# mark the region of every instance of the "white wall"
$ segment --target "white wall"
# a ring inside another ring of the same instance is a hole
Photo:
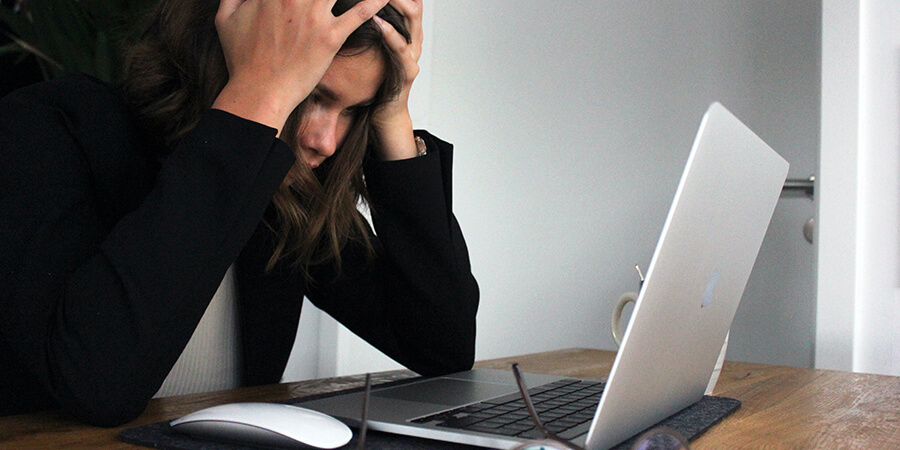
[[[539,2],[531,0],[429,0],[430,20],[427,69],[415,94],[424,98],[416,124],[456,144],[454,205],[469,245],[473,269],[482,289],[477,348],[478,359],[570,347],[614,348],[607,326],[612,305],[620,293],[638,287],[634,264],[648,265],[702,113],[712,100],[721,101],[778,151],[814,154],[819,142],[819,3],[813,0],[784,2],[646,1]],[[340,330],[321,352],[338,352],[337,358],[318,370],[321,376],[393,367]],[[815,172],[814,156],[811,163],[792,168],[791,177],[806,177]]]
[[[818,12],[816,2],[567,2],[564,8],[546,8],[547,2],[458,1],[437,3],[430,127],[457,144],[455,203],[471,249],[474,269],[482,287],[483,301],[479,316],[479,358],[575,346],[614,348],[605,326],[614,301],[621,292],[637,287],[633,264],[649,262],[702,112],[713,99],[721,100],[779,151],[814,151],[817,144],[818,71],[806,69],[817,66],[818,40],[793,26],[809,11]],[[816,167],[794,168],[794,176],[809,176]]]
[[[900,332],[897,325],[900,314],[900,166],[900,3],[892,0],[825,0],[823,4],[823,48],[821,192],[819,211],[822,237],[819,246],[819,285],[816,367],[900,375]]]
[[[861,2],[860,74],[859,191],[859,279],[854,344],[854,371],[900,375],[900,304],[900,211],[900,3],[895,0],[868,0]]]
[[[822,115],[821,148],[818,187],[818,288],[816,344],[816,367],[845,370],[852,370],[852,357],[854,310],[853,302],[857,285],[856,262],[858,157],[859,49],[859,9],[857,0],[843,1],[825,0],[823,4],[822,59]]]

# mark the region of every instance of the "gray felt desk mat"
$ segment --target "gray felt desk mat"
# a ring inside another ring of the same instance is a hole
[[[701,400],[655,425],[674,429],[690,440],[694,440],[707,430],[735,411],[740,407],[740,401],[728,397],[704,396]],[[168,420],[122,430],[118,436],[124,442],[153,448],[179,450],[197,449],[212,450],[241,450],[254,448],[243,446],[197,439],[172,430]],[[471,446],[385,433],[369,430],[366,439],[366,449],[410,450],[421,449],[452,450],[481,448]],[[349,391],[361,390],[361,387],[348,390],[291,400],[283,403],[292,403],[330,396]],[[354,437],[341,450],[355,450],[358,434],[354,429]],[[615,447],[617,449],[628,449],[637,436]]]

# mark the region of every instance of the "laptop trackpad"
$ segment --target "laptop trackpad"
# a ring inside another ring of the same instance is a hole
[[[468,380],[459,380],[444,378],[438,378],[417,383],[373,392],[373,396],[417,402],[431,403],[450,406],[462,405],[480,401],[516,391],[516,387],[508,385],[480,382]]]

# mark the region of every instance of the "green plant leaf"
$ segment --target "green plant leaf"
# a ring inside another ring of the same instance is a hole
[[[95,75],[91,70],[97,30],[91,19],[77,2],[73,0],[64,0],[60,1],[34,1],[28,3],[30,13],[34,20],[34,26],[39,39],[36,46],[61,64],[61,68],[53,68],[53,75],[57,76],[67,72],[85,72]]]
[[[29,43],[24,41],[20,37],[10,35],[9,38],[13,41],[10,45],[10,50],[14,49],[19,53],[26,55],[34,55],[40,63],[54,68],[58,70],[63,68],[58,62],[42,51]]]
[[[113,52],[109,44],[106,33],[100,33],[97,34],[96,45],[94,52],[96,56],[94,63],[94,74],[99,78],[111,82],[117,78],[113,60],[114,60]]]
[[[137,31],[134,25],[159,0],[33,0],[24,4],[23,10],[17,13],[8,8],[0,6],[0,19],[19,40],[0,48],[1,54],[16,53],[37,55],[42,71],[50,78],[69,72],[85,72],[107,81],[119,79],[122,42],[134,39]]]
[[[11,9],[4,7],[0,7],[0,22],[5,23],[14,34],[21,36],[31,28],[31,24],[20,14],[15,13]]]
[[[20,46],[13,42],[5,45],[0,46],[0,57],[8,54],[20,54],[24,52]]]

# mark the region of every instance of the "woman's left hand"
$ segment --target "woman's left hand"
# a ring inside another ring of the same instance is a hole
[[[410,43],[391,25],[376,16],[375,20],[379,24],[386,43],[399,60],[405,77],[398,96],[388,103],[380,106],[371,120],[379,139],[379,149],[381,158],[385,160],[393,160],[411,158],[418,154],[413,133],[411,117],[409,111],[408,102],[412,84],[419,71],[418,62],[422,52],[423,34],[422,22],[423,0],[390,0],[390,4],[403,16],[411,38]]]

